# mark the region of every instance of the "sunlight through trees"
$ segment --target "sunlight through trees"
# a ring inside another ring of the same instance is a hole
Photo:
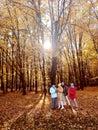
[[[37,93],[39,90],[43,91],[48,88],[49,84],[56,84],[62,80],[66,82],[69,85],[70,82],[74,82],[78,88],[83,90],[87,85],[96,85],[98,80],[98,19],[98,4],[97,0],[56,0],[20,0],[2,0],[0,7],[0,89],[5,93],[9,91],[21,90],[25,96],[27,90],[33,90]]]

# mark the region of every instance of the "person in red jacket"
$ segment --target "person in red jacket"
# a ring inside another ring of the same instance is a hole
[[[69,96],[71,100],[72,106],[72,107],[76,107],[76,110],[78,110],[78,106],[76,98],[76,89],[74,85],[74,83],[71,83],[70,85]]]

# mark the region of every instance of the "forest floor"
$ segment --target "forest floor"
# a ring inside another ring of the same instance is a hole
[[[77,91],[77,101],[79,106],[79,110],[77,111],[71,109],[67,106],[62,110],[57,109],[55,110],[51,110],[51,98],[49,94],[46,95],[46,97],[40,93],[36,94],[33,92],[28,92],[27,95],[23,96],[22,93],[18,92],[9,93],[5,95],[4,95],[0,93],[0,130],[98,130],[98,86],[94,87],[89,87],[85,88],[82,92],[81,90]]]

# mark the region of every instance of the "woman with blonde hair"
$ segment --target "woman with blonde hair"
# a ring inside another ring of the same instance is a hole
[[[61,109],[64,109],[63,102],[63,97],[62,99],[63,95],[63,89],[61,85],[61,83],[59,83],[58,86],[57,90],[58,94],[58,110],[61,106]]]

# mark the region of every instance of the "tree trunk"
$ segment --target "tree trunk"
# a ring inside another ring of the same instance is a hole
[[[28,56],[26,59],[26,65],[27,73],[26,71],[27,75],[26,73],[27,77],[27,90],[30,86],[30,82],[29,73],[29,69],[28,60]]]
[[[51,83],[54,84],[55,84],[56,80],[56,76],[57,66],[57,57],[53,57],[52,59],[52,63],[51,76]]]
[[[6,92],[8,92],[8,68],[7,64],[8,58],[8,50],[6,50]]]
[[[13,56],[14,52],[14,45],[12,43],[12,81],[11,92],[13,92],[14,82],[14,60]]]
[[[4,54],[2,50],[1,59],[1,70],[2,74],[1,79],[1,91],[2,89],[4,94],[5,94],[4,81],[4,77],[3,79],[4,71],[3,66],[4,58],[3,60]]]
[[[46,78],[45,65],[45,58],[43,53],[43,73],[42,77],[43,75],[43,80],[44,90],[45,92],[46,86]]]
[[[26,81],[25,83],[24,73],[21,73],[21,77],[22,89],[23,95],[26,95]]]
[[[32,91],[32,79],[33,81],[32,77],[33,79],[33,75],[32,66],[33,66],[31,61],[30,70],[30,91]]]
[[[16,90],[17,92],[18,87],[19,83],[18,85],[18,73],[17,72],[18,70],[16,68],[16,73],[15,80]]]

